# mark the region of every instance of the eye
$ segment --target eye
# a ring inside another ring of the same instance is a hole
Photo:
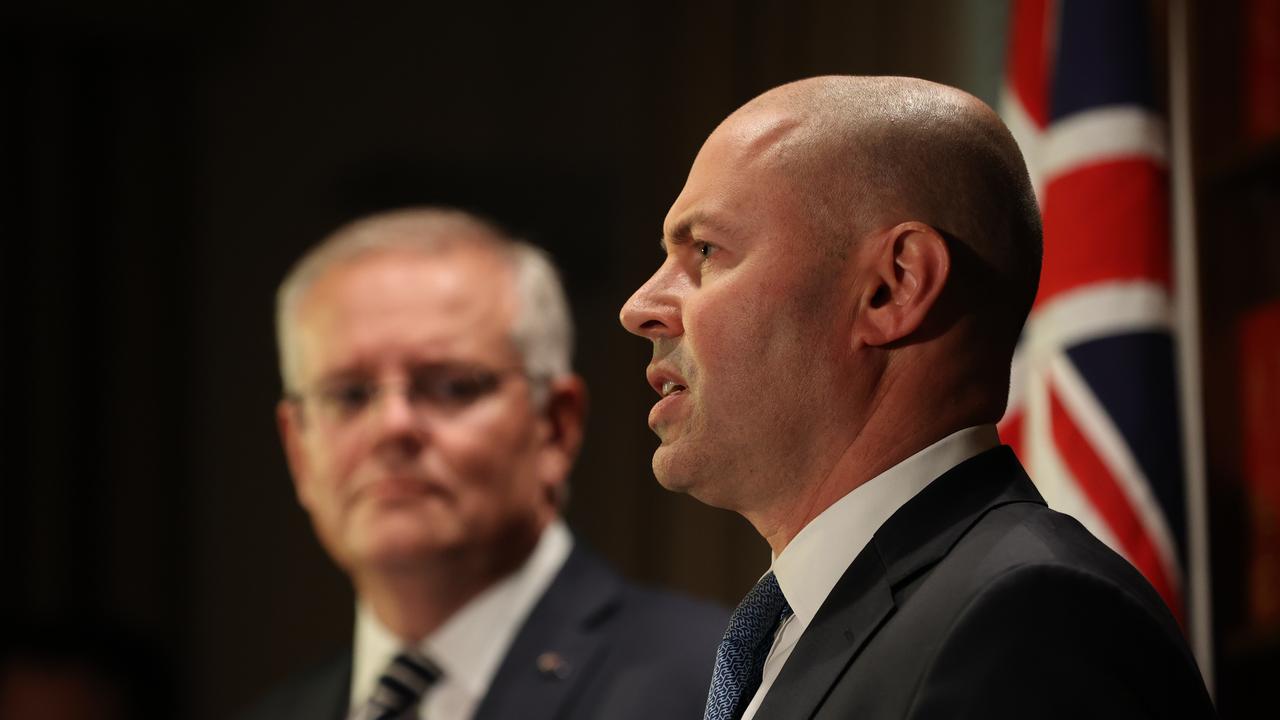
[[[339,382],[321,389],[319,397],[324,406],[329,410],[341,416],[351,416],[357,414],[370,403],[376,391],[375,386],[369,382],[354,380],[353,381]]]
[[[715,246],[703,241],[695,241],[692,246],[696,252],[704,258],[708,258],[718,249]]]
[[[495,390],[499,382],[499,376],[494,372],[478,368],[442,368],[428,372],[414,378],[412,390],[415,397],[424,399],[437,406],[459,408],[469,405]]]

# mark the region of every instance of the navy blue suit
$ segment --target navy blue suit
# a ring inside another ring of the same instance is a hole
[[[1158,595],[1131,565],[1092,536],[1076,520],[1048,509],[1010,449],[1002,446],[964,462],[937,479],[890,517],[853,561],[798,642],[755,717],[759,720],[947,718],[1207,718],[1215,714],[1179,627]]]
[[[629,584],[587,550],[576,544],[565,564],[517,634],[476,712],[475,720],[635,720],[701,718],[716,650],[728,618],[721,608],[670,594],[641,589]],[[351,664],[350,652],[278,689],[240,720],[342,720],[348,711]],[[538,658],[549,651],[557,654],[561,661],[556,668],[538,668]]]

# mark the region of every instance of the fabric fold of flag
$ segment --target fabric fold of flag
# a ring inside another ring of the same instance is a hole
[[[1187,520],[1175,358],[1166,134],[1153,82],[1146,3],[1136,0],[1013,0],[1007,69],[1001,111],[1023,150],[1038,195],[1044,226],[1044,265],[1039,293],[1016,353],[1009,408],[999,427],[1003,441],[1013,446],[1051,506],[1072,515],[1146,575],[1179,620],[1185,623]]]

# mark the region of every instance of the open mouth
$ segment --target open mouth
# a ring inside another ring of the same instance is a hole
[[[663,383],[661,387],[660,394],[664,398],[686,390],[685,386],[669,380]]]

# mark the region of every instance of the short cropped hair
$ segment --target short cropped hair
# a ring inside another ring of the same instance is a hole
[[[557,270],[546,252],[530,243],[510,236],[494,223],[461,210],[436,207],[413,207],[377,213],[354,221],[338,229],[301,257],[286,275],[276,294],[276,325],[281,377],[286,394],[297,391],[299,363],[295,324],[298,307],[313,283],[328,271],[362,257],[387,251],[409,251],[431,256],[457,250],[474,248],[492,252],[510,268],[517,304],[509,336],[520,355],[537,403],[544,401],[548,382],[572,373],[573,324],[567,299]]]
[[[780,105],[805,121],[800,131],[787,136],[776,149],[807,187],[801,196],[829,250],[840,259],[847,254],[851,241],[876,228],[909,219],[927,223],[948,239],[953,261],[950,285],[968,285],[971,296],[987,304],[991,316],[982,329],[1000,340],[1010,357],[1037,293],[1043,254],[1042,228],[1039,210],[1023,157],[1011,133],[993,110],[964,91],[913,78],[828,76],[799,81],[769,91],[747,105]]]

